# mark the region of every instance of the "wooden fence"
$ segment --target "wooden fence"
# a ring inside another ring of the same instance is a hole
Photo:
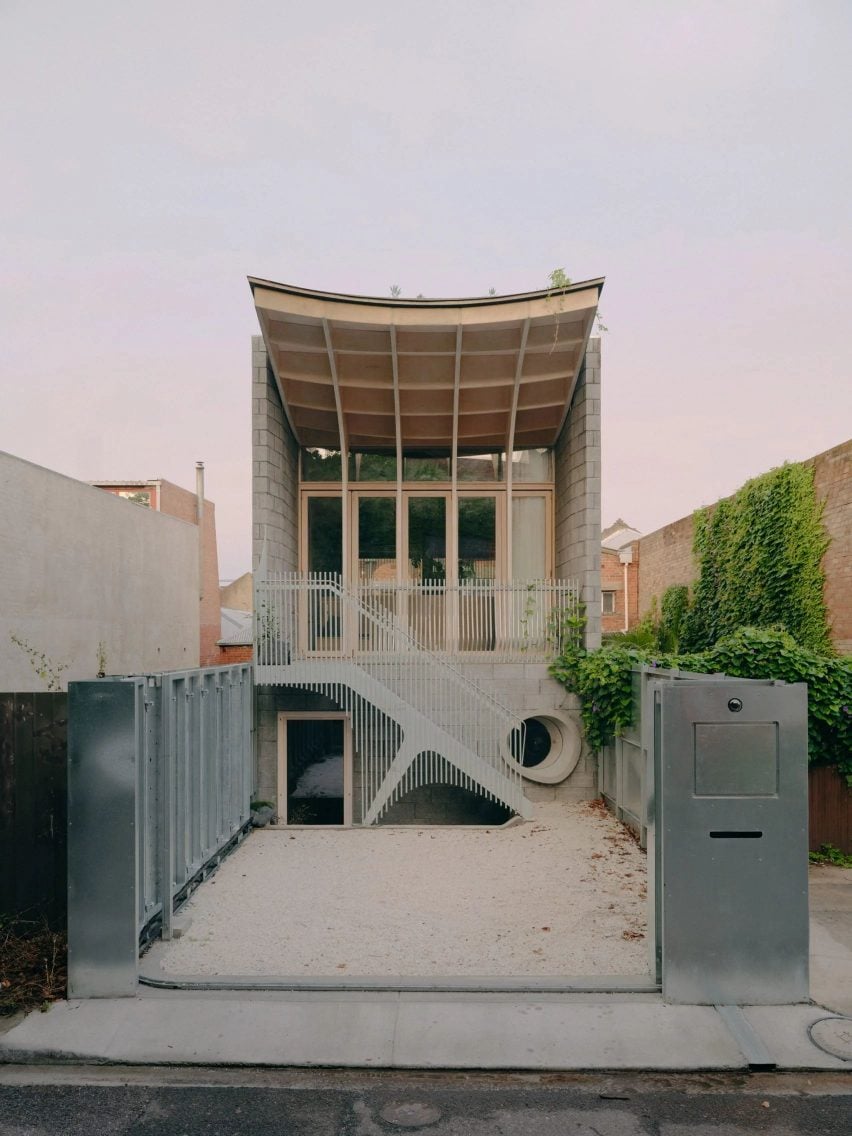
[[[823,844],[831,844],[848,854],[852,854],[852,791],[847,785],[845,779],[834,766],[816,766],[809,769],[809,824],[810,828],[809,843],[811,850],[816,851]]]
[[[55,926],[64,926],[67,911],[66,890],[67,742],[67,694],[63,693],[0,693],[0,916],[19,915],[34,919],[45,917]]]

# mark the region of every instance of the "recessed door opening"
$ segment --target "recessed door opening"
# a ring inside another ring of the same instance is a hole
[[[342,714],[302,714],[279,715],[279,750],[278,811],[279,823],[297,826],[351,826],[351,751],[348,723]]]

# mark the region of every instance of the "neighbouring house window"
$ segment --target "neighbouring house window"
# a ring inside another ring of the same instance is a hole
[[[119,490],[116,495],[135,504],[150,508],[151,506],[151,490]]]
[[[609,590],[601,592],[602,607],[602,614],[607,615],[611,615],[615,613],[615,591],[610,591]]]

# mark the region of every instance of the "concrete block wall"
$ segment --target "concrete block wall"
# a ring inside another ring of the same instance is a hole
[[[600,645],[601,436],[600,432],[601,364],[600,338],[589,339],[585,358],[561,435],[555,449],[555,542],[557,578],[577,580],[586,613],[586,646],[591,649]]]
[[[522,719],[552,710],[558,710],[574,721],[583,736],[579,699],[549,675],[546,663],[467,663],[464,672],[484,687],[493,691],[501,703]],[[588,746],[583,737],[581,756],[576,767],[566,780],[556,785],[542,785],[528,780],[524,780],[524,793],[532,801],[562,800],[569,801],[592,799],[597,796],[597,756]]]
[[[294,571],[298,569],[298,447],[288,424],[262,336],[254,336],[252,342],[253,409],[252,419],[253,440],[253,565],[257,568],[266,534],[268,568],[274,571]]]

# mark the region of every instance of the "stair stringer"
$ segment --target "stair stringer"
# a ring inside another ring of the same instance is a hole
[[[344,660],[297,661],[285,666],[265,668],[265,680],[276,685],[324,687],[345,686],[375,706],[399,725],[403,734],[401,743],[362,820],[363,825],[375,824],[391,802],[394,793],[421,752],[434,750],[482,790],[525,819],[532,817],[532,803],[524,796],[519,779],[511,777],[490,764],[355,663]]]

